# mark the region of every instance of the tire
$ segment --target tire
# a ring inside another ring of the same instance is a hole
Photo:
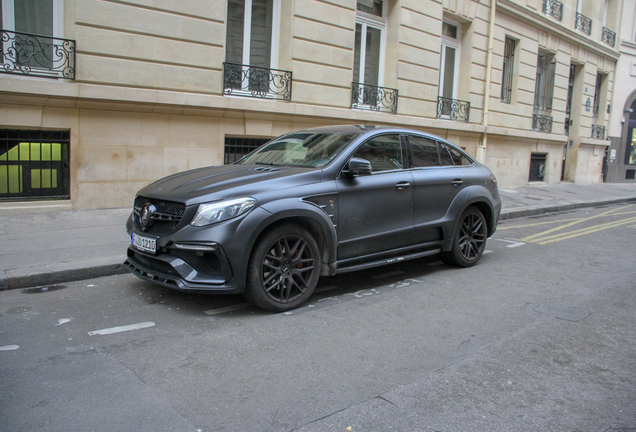
[[[320,249],[314,237],[305,229],[299,226],[291,224],[278,226],[267,232],[257,241],[250,258],[247,277],[247,285],[244,297],[253,304],[266,310],[277,312],[282,312],[297,308],[309,298],[315,289],[320,275],[321,263]]]
[[[439,254],[442,261],[448,264],[460,267],[470,267],[477,263],[483,254],[488,236],[488,231],[485,218],[479,209],[473,207],[469,207],[464,211],[454,232],[452,250]]]

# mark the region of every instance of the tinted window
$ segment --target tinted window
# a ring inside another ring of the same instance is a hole
[[[409,139],[410,149],[411,147],[412,162],[414,167],[420,167],[439,166],[439,160],[436,141],[424,137],[416,136],[410,136]]]
[[[447,147],[444,143],[440,142],[439,143],[439,154],[441,163],[443,166],[454,165],[454,163],[449,153],[448,152]]]
[[[452,147],[448,146],[446,146],[448,150],[455,165],[469,165],[473,163],[463,154],[456,149]]]
[[[399,169],[403,168],[403,161],[399,135],[384,135],[373,138],[365,143],[355,152],[354,157],[361,158],[367,160],[371,163],[372,171],[375,172]]]

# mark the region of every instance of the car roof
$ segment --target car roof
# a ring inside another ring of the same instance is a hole
[[[371,133],[375,131],[402,133],[410,133],[422,135],[445,142],[449,142],[446,139],[430,133],[418,130],[384,125],[353,124],[351,125],[344,125],[324,126],[299,130],[292,133],[301,132],[310,132],[314,133],[319,132],[324,132],[337,133],[335,132],[362,134]]]

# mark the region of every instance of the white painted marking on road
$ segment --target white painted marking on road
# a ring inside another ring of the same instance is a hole
[[[87,333],[91,336],[98,335],[106,335],[135,330],[156,326],[154,322],[144,322],[142,323],[103,329],[90,332]]]
[[[495,239],[498,241],[507,242],[512,244],[506,246],[506,247],[511,248],[513,248],[525,245],[527,243],[515,241],[502,239]]]
[[[488,250],[484,250],[483,255],[485,255],[493,252],[494,251]]]
[[[6,345],[8,346],[4,346],[0,347],[0,351],[7,351],[16,350],[20,348],[18,345]]]
[[[68,323],[74,318],[62,318],[64,319],[59,319],[57,324],[55,325],[58,326]]]
[[[203,312],[207,315],[217,315],[221,314],[235,311],[243,309],[251,305],[248,303],[240,303],[238,304],[229,306],[205,311]]]

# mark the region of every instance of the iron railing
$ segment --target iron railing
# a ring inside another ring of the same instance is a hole
[[[385,112],[396,113],[397,111],[398,95],[398,90],[396,89],[382,87],[364,84],[362,83],[352,82],[352,91],[351,108],[362,109]]]
[[[551,16],[555,18],[559,21],[562,21],[563,9],[563,3],[556,0],[543,0],[543,13],[546,15]]]
[[[252,97],[271,98],[280,98],[286,100],[291,100],[292,82],[292,72],[288,71],[245,65],[224,62],[224,94],[229,95]]]
[[[534,131],[552,133],[552,128],[553,120],[551,116],[547,116],[536,114],[534,114],[532,121],[532,130]]]
[[[601,125],[595,125],[593,124],[591,128],[591,138],[593,139],[604,140],[605,138],[606,127]]]
[[[588,36],[591,35],[592,20],[589,18],[577,12],[576,14],[575,27],[576,29],[581,31],[587,34]]]
[[[616,37],[616,33],[613,31],[605,27],[602,27],[602,42],[604,42],[613,47],[615,46]]]
[[[75,41],[67,39],[31,34],[0,29],[1,35],[2,57],[0,63],[0,72],[4,73],[37,76],[41,77],[75,79]]]
[[[454,121],[459,120],[469,121],[470,109],[470,102],[464,101],[438,96],[437,119],[449,119]]]

